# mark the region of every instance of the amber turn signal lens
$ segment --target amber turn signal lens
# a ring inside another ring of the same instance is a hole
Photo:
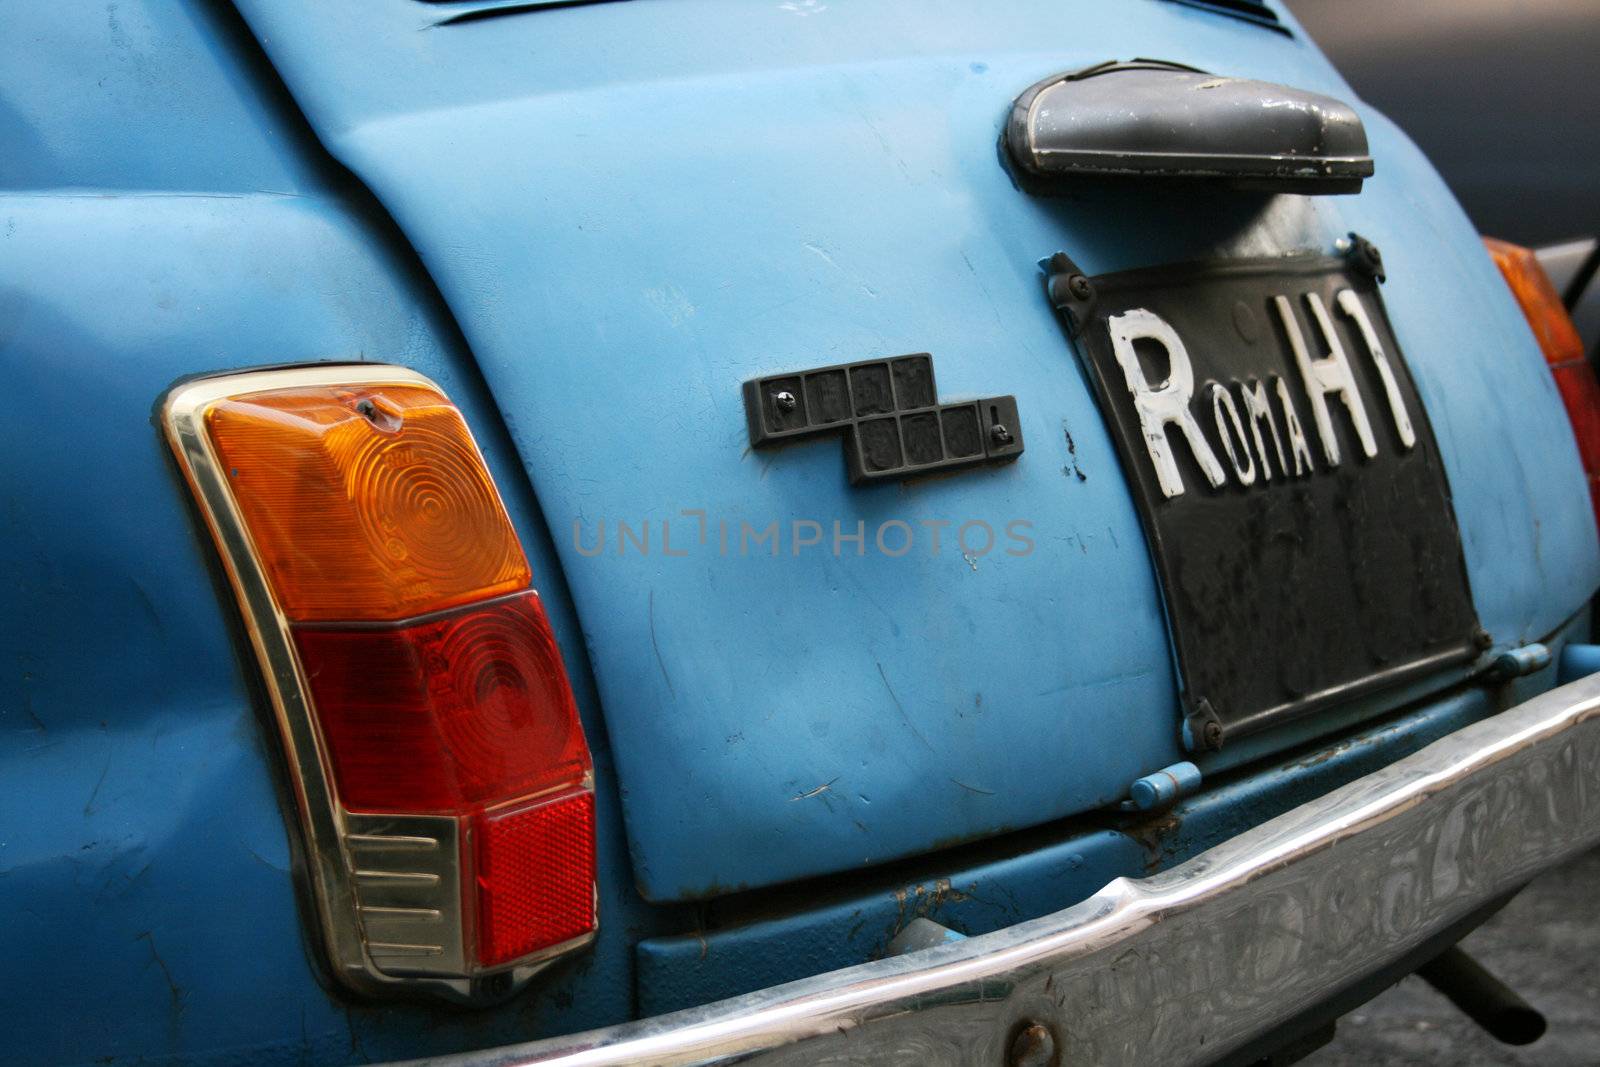
[[[1568,414],[1588,481],[1597,524],[1600,524],[1600,381],[1584,353],[1581,338],[1551,280],[1531,250],[1493,238],[1484,238],[1485,246],[1506,280],[1539,343]]]
[[[1485,246],[1504,276],[1536,337],[1548,363],[1554,366],[1585,358],[1581,339],[1557,291],[1532,250],[1493,238],[1484,238]]]
[[[212,406],[206,416],[207,429],[231,491],[284,613],[296,621],[398,620],[526,588],[531,577],[526,559],[476,446],[459,412],[438,392],[414,384],[292,388],[228,398]]]

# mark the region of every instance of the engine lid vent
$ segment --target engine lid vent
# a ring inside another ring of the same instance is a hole
[[[1264,0],[1170,0],[1177,3],[1254,23],[1287,36],[1291,35],[1289,29],[1283,25],[1276,12],[1271,9]]]

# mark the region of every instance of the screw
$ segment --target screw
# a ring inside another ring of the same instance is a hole
[[[371,424],[374,429],[386,433],[394,433],[399,431],[403,422],[399,415],[378,405],[370,398],[363,398],[356,403],[355,410]]]
[[[990,437],[993,442],[998,445],[1007,445],[1013,442],[1013,436],[1007,427],[1002,424],[996,423],[991,426],[989,432]]]
[[[1093,296],[1093,288],[1088,278],[1082,274],[1076,272],[1069,274],[1057,272],[1051,276],[1048,283],[1049,297],[1058,309],[1067,310],[1069,304],[1088,302]],[[1071,265],[1062,264],[1063,270]]]
[[[1382,256],[1376,245],[1357,234],[1351,232],[1342,251],[1351,259],[1352,264],[1355,268],[1380,282],[1385,280]]]
[[[1214,751],[1222,748],[1223,738],[1223,732],[1222,725],[1217,720],[1209,720],[1204,725],[1202,730],[1204,746],[1208,750]]]
[[[1474,646],[1480,650],[1488,650],[1493,644],[1493,636],[1486,630],[1480,627],[1476,629],[1473,637]]]
[[[794,394],[788,391],[779,391],[774,396],[774,400],[778,409],[784,412],[791,412],[795,410],[798,404],[798,400]]]
[[[1009,1046],[1008,1067],[1049,1067],[1056,1063],[1056,1045],[1053,1034],[1047,1026],[1038,1022],[1029,1022],[1019,1030]]]

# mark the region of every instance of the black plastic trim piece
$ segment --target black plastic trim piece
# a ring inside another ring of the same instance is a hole
[[[746,381],[743,390],[751,445],[760,448],[832,431],[844,431],[847,472],[853,484],[890,481],[1015,459],[1024,449],[1015,397],[1001,396],[951,403],[939,403],[931,354],[920,353],[827,366]]]
[[[1282,193],[1331,194],[1355,193],[1375,171],[1363,123],[1353,108],[1331,97],[1282,85],[1210,74],[1182,64],[1153,59],[1101,63],[1049,77],[1028,88],[1015,100],[1004,137],[1011,157],[1022,171],[1049,181],[1112,176],[1143,179],[1211,180],[1242,188]]]
[[[506,16],[615,2],[620,0],[422,0],[420,1],[447,11],[455,7],[465,8],[434,22],[434,26],[458,25]]]
[[[1283,25],[1278,16],[1263,0],[1171,0],[1186,6],[1251,23],[1289,37],[1293,36],[1289,28]]]

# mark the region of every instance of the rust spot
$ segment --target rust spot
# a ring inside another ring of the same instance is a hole
[[[1181,824],[1179,817],[1169,811],[1148,818],[1132,820],[1118,827],[1119,831],[1135,841],[1144,851],[1146,873],[1154,873],[1163,868],[1171,853],[1166,842],[1169,836],[1175,833]]]

